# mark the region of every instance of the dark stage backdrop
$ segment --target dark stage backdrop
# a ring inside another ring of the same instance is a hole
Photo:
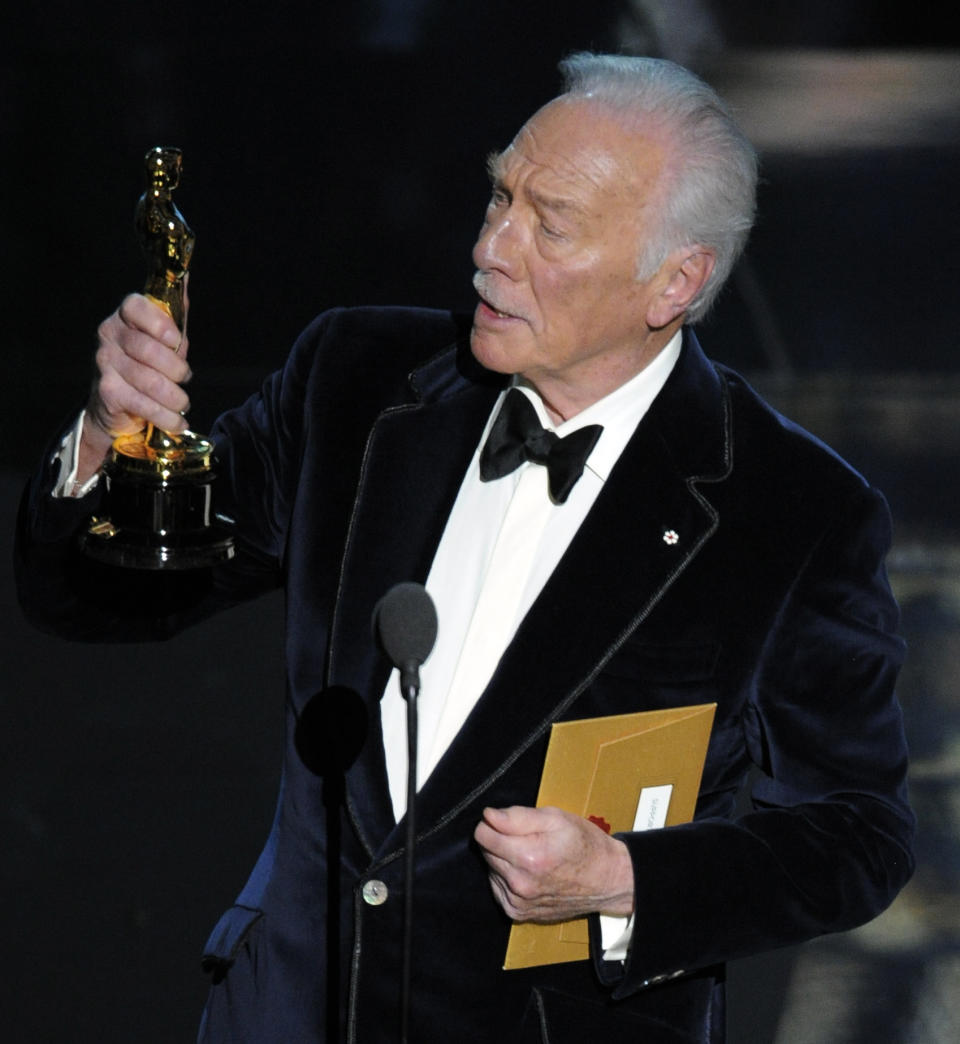
[[[918,765],[913,789],[923,828],[918,880],[878,926],[815,946],[738,963],[731,968],[731,1044],[942,1041],[960,1038],[960,796],[956,650],[960,641],[960,511],[954,491],[960,445],[960,380],[956,354],[960,151],[957,119],[958,41],[941,4],[772,0],[591,0],[402,0],[340,4],[299,1],[40,2],[4,14],[0,32],[0,172],[4,381],[0,387],[0,612],[0,876],[4,945],[0,978],[0,1036],[9,1040],[156,1044],[192,1040],[205,990],[197,959],[208,929],[242,884],[270,824],[279,761],[282,682],[280,602],[270,598],[160,646],[78,647],[32,632],[20,619],[12,590],[9,547],[19,488],[50,433],[85,398],[97,325],[144,276],[131,222],[146,149],[158,143],[182,147],[185,171],[176,200],[198,235],[191,280],[192,427],[205,432],[218,410],[254,390],[313,314],[335,304],[402,303],[472,308],[470,249],[487,199],[485,160],[557,89],[556,61],[572,49],[625,49],[680,58],[735,96],[760,140],[764,166],[759,223],[745,262],[702,333],[711,353],[746,372],[793,416],[832,442],[888,493],[898,528],[892,568],[913,650],[902,690]]]

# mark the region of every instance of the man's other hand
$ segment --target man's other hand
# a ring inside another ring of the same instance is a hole
[[[512,920],[548,923],[569,920],[594,912],[626,917],[633,911],[634,885],[632,864],[626,845],[586,819],[553,807],[539,808],[516,806],[505,809],[486,808],[474,835],[488,865],[492,890],[499,904]]]

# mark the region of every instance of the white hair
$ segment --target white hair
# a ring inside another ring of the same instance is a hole
[[[651,279],[671,251],[679,247],[698,245],[710,248],[717,256],[712,274],[687,310],[687,321],[697,321],[709,310],[743,249],[753,223],[756,204],[757,160],[755,151],[733,119],[725,103],[714,90],[688,70],[670,61],[643,57],[577,53],[559,63],[566,96],[595,99],[648,130],[652,126],[660,128],[671,151],[654,219],[647,221],[638,260],[637,278]]]

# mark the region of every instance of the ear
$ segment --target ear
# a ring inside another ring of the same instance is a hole
[[[662,329],[683,314],[708,280],[714,268],[715,254],[707,248],[696,246],[683,248],[670,255],[660,270],[661,289],[650,301],[647,314],[647,322],[651,329]]]

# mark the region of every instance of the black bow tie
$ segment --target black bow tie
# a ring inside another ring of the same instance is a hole
[[[510,474],[526,460],[547,466],[551,499],[563,504],[582,473],[587,459],[604,429],[599,425],[586,426],[562,438],[542,427],[532,404],[523,392],[513,387],[507,394],[480,455],[480,476],[482,481],[489,481]]]

